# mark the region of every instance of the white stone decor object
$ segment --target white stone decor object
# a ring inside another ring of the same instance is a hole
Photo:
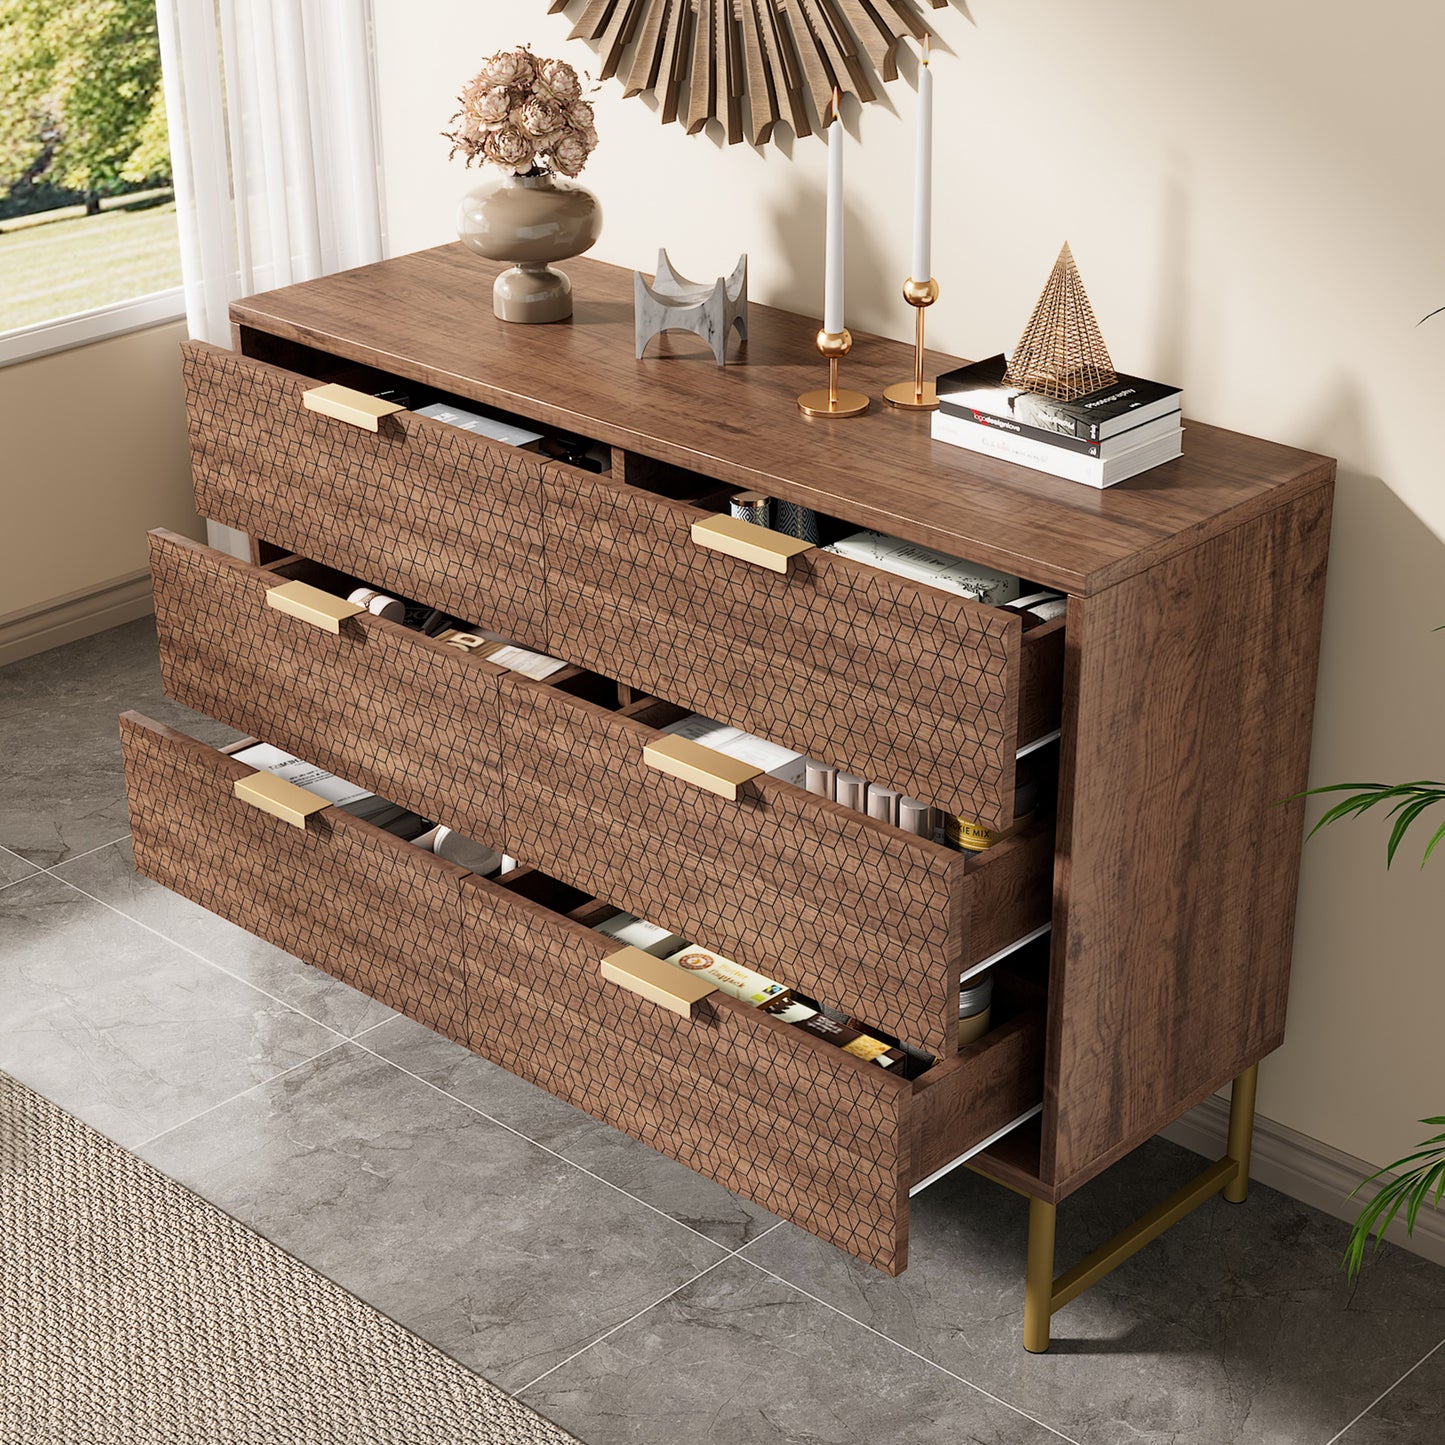
[[[642,272],[634,272],[636,357],[641,360],[650,341],[663,332],[680,330],[695,333],[711,347],[719,367],[725,366],[728,337],[735,327],[744,341],[748,335],[747,254],[743,254],[731,277],[720,277],[712,284],[691,282],[674,270],[665,249],[659,251],[655,278],[650,284]]]

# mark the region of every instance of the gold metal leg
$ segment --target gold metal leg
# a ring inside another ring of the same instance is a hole
[[[1232,1203],[1243,1203],[1247,1196],[1258,1072],[1256,1064],[1233,1081],[1226,1157],[1216,1161],[1169,1197],[1055,1279],[1054,1273],[1057,1206],[1030,1196],[1023,1343],[1027,1351],[1041,1354],[1049,1349],[1052,1316],[1218,1192]]]
[[[1248,1195],[1259,1065],[1257,1063],[1235,1079],[1232,1085],[1226,1155],[1237,1164],[1237,1172],[1223,1191],[1223,1197],[1230,1203],[1244,1203]]]
[[[1029,1205],[1024,1331],[1024,1346],[1029,1352],[1042,1353],[1048,1350],[1050,1342],[1050,1325],[1053,1308],[1053,1280],[1057,1206],[1031,1196]]]

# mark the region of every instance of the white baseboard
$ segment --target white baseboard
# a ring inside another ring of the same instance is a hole
[[[0,617],[0,666],[49,650],[150,614],[153,608],[150,571],[146,569],[47,602]]]
[[[1371,1166],[1339,1150],[1266,1118],[1257,1117],[1254,1133],[1251,1178],[1337,1218],[1352,1222],[1373,1194],[1365,1191],[1351,1200],[1348,1196],[1374,1170]],[[1213,1095],[1161,1132],[1164,1138],[1207,1157],[1216,1159],[1224,1154],[1229,1108],[1227,1100]],[[1406,1234],[1400,1217],[1396,1217],[1385,1238],[1411,1252],[1438,1264],[1445,1264],[1445,1211],[1422,1208],[1413,1235]]]

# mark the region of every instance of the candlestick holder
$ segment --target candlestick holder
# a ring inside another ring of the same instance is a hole
[[[924,380],[924,345],[926,309],[935,303],[939,295],[938,283],[933,278],[923,282],[910,279],[903,286],[903,298],[916,309],[916,330],[914,376],[912,380],[889,385],[884,392],[885,402],[898,409],[931,411],[939,407],[935,381]]]
[[[852,334],[845,328],[837,334],[820,329],[816,338],[817,349],[829,362],[829,387],[803,393],[797,399],[799,410],[809,417],[852,417],[866,412],[870,404],[868,397],[863,393],[839,388],[839,362],[852,350]]]

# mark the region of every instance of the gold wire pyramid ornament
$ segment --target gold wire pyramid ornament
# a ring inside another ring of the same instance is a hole
[[[1008,385],[1066,402],[1114,384],[1118,379],[1069,246],[1066,241],[1011,358],[1004,379]]]

